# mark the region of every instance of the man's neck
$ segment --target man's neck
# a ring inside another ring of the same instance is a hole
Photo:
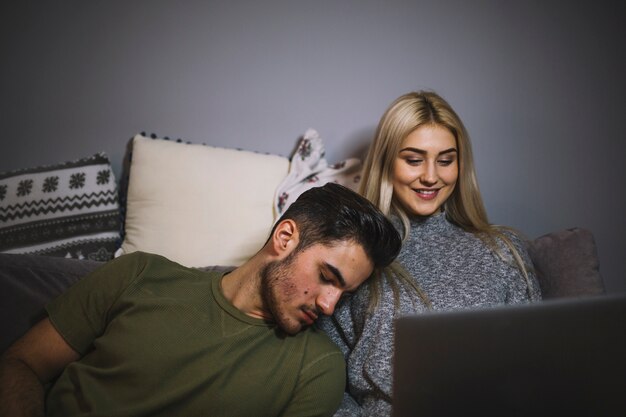
[[[264,309],[261,294],[261,278],[260,273],[262,266],[258,259],[253,258],[223,277],[221,284],[221,288],[225,298],[246,315],[256,318],[260,318],[268,320],[272,320],[271,315]]]

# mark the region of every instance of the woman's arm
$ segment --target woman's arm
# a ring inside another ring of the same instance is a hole
[[[521,236],[510,230],[504,232],[510,240],[521,260],[525,269],[525,275],[515,261],[511,252],[508,248],[505,251],[508,263],[510,264],[505,278],[509,280],[507,299],[507,303],[511,304],[532,301],[539,301],[542,297],[539,283],[537,279],[532,261],[526,247],[525,242]]]
[[[333,316],[324,316],[319,319],[317,323],[318,328],[325,332],[329,337],[340,349],[347,363],[353,347],[355,336],[355,331],[351,316],[351,299],[345,299],[337,307]],[[357,417],[361,415],[361,408],[357,401],[351,396],[348,390],[349,384],[346,384],[345,390],[342,401],[337,412],[333,415],[336,417]]]

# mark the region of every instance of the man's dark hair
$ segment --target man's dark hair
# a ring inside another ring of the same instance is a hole
[[[343,186],[333,183],[328,183],[323,186],[312,188],[304,192],[288,208],[278,221],[290,219],[296,222],[299,232],[299,242],[296,251],[301,251],[315,244],[330,245],[337,242],[346,241],[351,241],[361,245],[365,252],[376,268],[381,268],[387,266],[395,259],[401,247],[401,237],[391,222],[369,201],[355,192]]]

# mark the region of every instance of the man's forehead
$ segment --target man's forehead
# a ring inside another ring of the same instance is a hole
[[[353,240],[335,240],[328,242],[321,242],[312,244],[303,249],[302,252],[310,252],[323,253],[330,257],[337,257],[341,259],[348,254],[354,256],[363,257],[370,261],[370,259],[362,244]]]
[[[363,245],[354,239],[342,239],[340,240],[333,240],[328,242],[320,243],[320,245],[330,249],[339,248],[352,247],[356,248],[358,247],[365,251]]]
[[[322,266],[338,278],[343,286],[351,286],[352,282],[346,282],[356,280],[363,282],[371,273],[374,267],[373,263],[366,253],[365,250],[361,244],[352,240],[346,240],[342,241],[337,241],[323,245],[330,255],[321,259]]]

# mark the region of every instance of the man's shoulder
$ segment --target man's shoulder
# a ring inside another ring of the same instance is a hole
[[[126,254],[114,259],[114,262],[121,264],[133,265],[140,270],[151,268],[200,272],[199,269],[186,266],[159,254],[140,251],[136,251],[131,253]]]
[[[126,254],[122,255],[115,259],[124,259],[130,262],[135,262],[145,264],[151,263],[155,263],[173,265],[179,265],[184,268],[185,267],[166,257],[155,253],[146,252],[142,251],[136,251]]]
[[[304,341],[306,345],[306,356],[311,360],[321,359],[326,358],[331,361],[338,360],[343,361],[343,355],[338,347],[329,337],[325,332],[313,326],[302,331],[299,335]]]
[[[138,251],[120,256],[107,263],[103,270],[107,280],[111,280],[111,277],[119,276],[119,280],[126,282],[126,285],[147,285],[156,284],[160,286],[165,283],[170,287],[184,288],[189,283],[200,282],[211,283],[213,279],[221,275],[215,272],[206,272],[199,269],[185,266],[158,254]]]

